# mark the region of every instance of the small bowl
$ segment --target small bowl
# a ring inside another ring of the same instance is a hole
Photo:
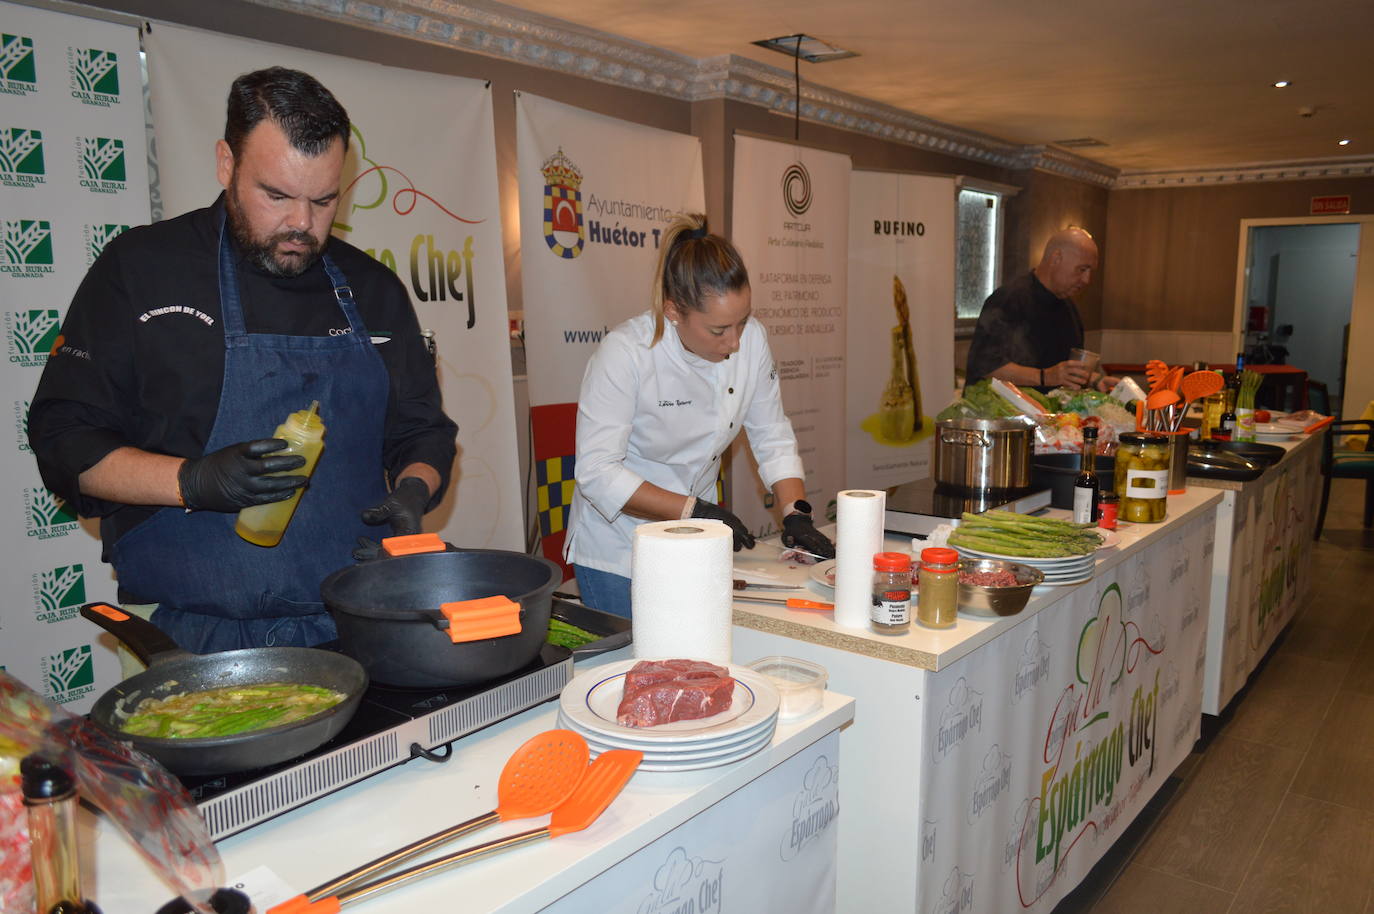
[[[828,678],[828,674],[825,668],[807,661],[787,656],[767,656],[749,664],[748,668],[765,675],[779,691],[781,698],[779,719],[794,719],[811,713],[820,707]]]
[[[966,559],[961,562],[961,572],[1011,571],[1019,583],[1011,586],[996,587],[958,583],[958,610],[974,615],[993,617],[1011,616],[1020,612],[1028,602],[1032,589],[1045,580],[1042,570],[1026,565],[998,560],[976,560]]]

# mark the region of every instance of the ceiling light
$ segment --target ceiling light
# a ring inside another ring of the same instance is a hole
[[[1273,87],[1279,89],[1286,88],[1290,86],[1290,81],[1286,80],[1280,80],[1273,83]]]
[[[753,42],[755,45],[779,52],[789,57],[796,57],[811,63],[819,63],[859,56],[857,52],[847,50],[805,34],[794,34]]]
[[[1338,141],[1338,145],[1343,146],[1347,146],[1351,144],[1351,140],[1347,138],[1343,138]]]

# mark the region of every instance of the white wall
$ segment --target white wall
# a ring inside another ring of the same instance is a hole
[[[1248,304],[1271,307],[1269,326],[1270,341],[1289,349],[1288,363],[1306,370],[1310,378],[1327,384],[1333,397],[1340,394],[1338,387],[1344,327],[1350,320],[1360,226],[1356,224],[1327,224],[1323,225],[1256,227],[1252,236],[1251,269],[1246,297]],[[1278,335],[1279,326],[1291,324],[1294,332],[1288,339]]]

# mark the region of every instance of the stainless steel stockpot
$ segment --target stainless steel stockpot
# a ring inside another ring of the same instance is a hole
[[[1030,420],[1010,418],[990,419],[957,418],[938,421],[934,447],[934,477],[939,484],[972,492],[1025,489],[1030,486],[1033,443],[1033,424]]]

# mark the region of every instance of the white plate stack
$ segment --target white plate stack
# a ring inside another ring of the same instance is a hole
[[[1094,575],[1097,551],[1113,548],[1119,541],[1116,532],[1102,532],[1103,542],[1094,553],[1052,558],[1036,558],[1005,555],[958,546],[956,548],[962,558],[977,559],[993,559],[1021,564],[1039,569],[1044,575],[1043,585],[1055,586],[1081,583],[1090,580]]]
[[[741,760],[765,748],[772,740],[781,702],[779,693],[765,675],[730,663],[727,668],[736,683],[730,709],[709,718],[679,721],[649,728],[625,727],[616,722],[616,713],[623,695],[625,674],[639,661],[632,659],[608,664],[579,673],[561,692],[559,707],[559,725],[579,733],[587,740],[593,757],[612,748],[637,749],[645,753],[639,771],[681,771],[713,767]]]

